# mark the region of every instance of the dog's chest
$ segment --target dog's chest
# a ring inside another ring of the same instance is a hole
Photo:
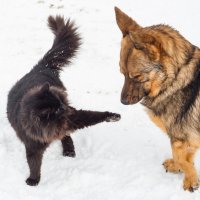
[[[147,113],[152,121],[154,123],[162,130],[166,133],[167,132],[165,123],[164,122],[162,118],[158,116],[157,116],[149,109],[147,109]]]

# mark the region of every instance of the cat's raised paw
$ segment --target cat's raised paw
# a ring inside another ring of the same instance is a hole
[[[120,120],[121,119],[121,115],[116,113],[112,113],[108,112],[108,116],[105,121],[108,122],[115,122]]]

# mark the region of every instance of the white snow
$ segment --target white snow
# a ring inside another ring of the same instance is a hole
[[[200,16],[199,8],[200,4],[197,0],[188,1],[178,0],[148,0],[100,0],[48,0],[0,0],[0,96],[0,127],[1,131],[0,138],[0,200],[7,200],[119,200],[196,200],[200,198],[200,190],[193,193],[185,192],[182,188],[183,175],[177,175],[166,173],[161,163],[171,156],[169,139],[149,119],[141,105],[123,106],[120,102],[120,93],[123,82],[123,77],[119,71],[119,55],[121,34],[115,22],[114,5],[119,7],[144,26],[161,23],[169,24],[176,28],[189,40],[196,45],[200,44],[200,26],[199,22]],[[23,144],[17,138],[6,117],[6,110],[7,94],[12,85],[33,67],[43,55],[52,45],[53,35],[46,25],[47,16],[51,15],[60,14],[75,20],[83,39],[83,45],[72,65],[62,72],[62,79],[68,89],[70,103],[77,108],[119,112],[123,117],[119,123],[105,123],[86,129],[78,131],[73,135],[76,150],[77,158],[66,158],[61,155],[61,145],[59,141],[52,144],[44,154],[41,182],[37,187],[26,186],[25,181],[29,173]],[[197,153],[196,166],[200,174],[200,157]]]

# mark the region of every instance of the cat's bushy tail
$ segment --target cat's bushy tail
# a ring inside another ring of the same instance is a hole
[[[62,68],[65,64],[69,64],[71,60],[75,55],[81,44],[81,39],[77,31],[77,28],[71,20],[69,19],[65,21],[63,17],[59,16],[53,17],[54,16],[49,16],[48,21],[48,25],[50,29],[51,29],[55,36],[55,37],[52,48],[46,53],[40,62],[43,66],[54,69],[59,70],[63,69]]]

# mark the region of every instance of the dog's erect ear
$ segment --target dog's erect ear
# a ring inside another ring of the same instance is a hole
[[[143,44],[141,43],[146,44],[156,44],[156,39],[151,35],[144,33],[141,31],[130,31],[129,34],[130,38],[135,45],[135,43],[138,44]]]
[[[41,91],[42,92],[49,91],[50,86],[49,82],[47,82],[42,86]]]
[[[141,28],[134,20],[120,10],[119,8],[115,7],[116,20],[119,28],[121,31],[123,35],[124,36],[128,34],[130,32],[128,31],[133,31],[137,29]]]
[[[139,32],[135,31],[130,31],[129,34],[129,36],[131,40],[132,41],[135,48],[137,49],[141,49],[145,47],[145,42],[142,40],[144,39],[141,32],[141,35]]]

